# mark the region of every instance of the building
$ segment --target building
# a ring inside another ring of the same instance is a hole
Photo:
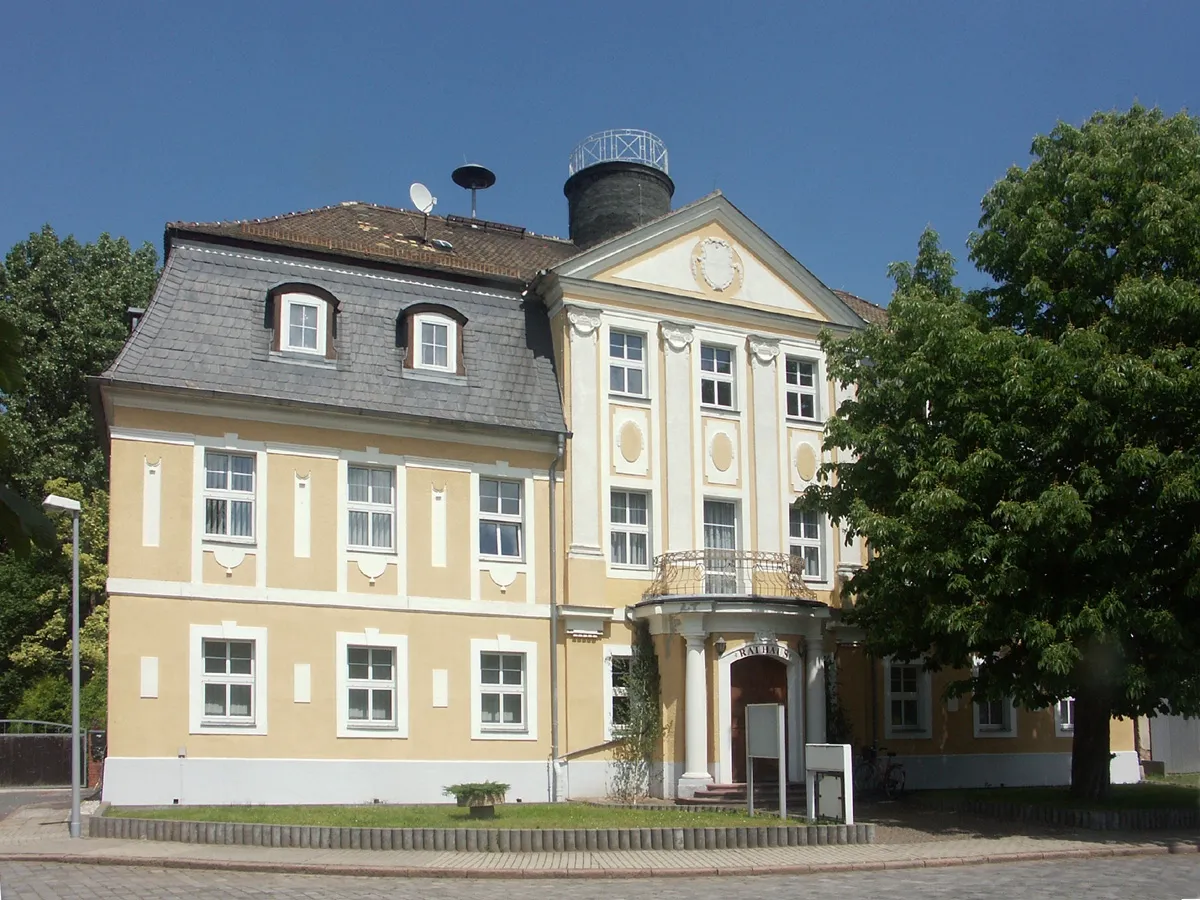
[[[109,738],[104,793],[115,804],[437,802],[452,782],[507,781],[510,801],[605,795],[634,626],[647,623],[660,665],[665,728],[657,790],[681,797],[745,777],[742,712],[747,702],[786,702],[789,777],[799,781],[803,742],[826,739],[826,659],[837,659],[838,691],[859,743],[877,739],[902,753],[911,786],[1064,781],[1069,767],[1069,721],[1004,705],[948,707],[919,665],[867,664],[840,623],[839,583],[865,556],[825,519],[793,502],[818,471],[823,420],[842,398],[827,378],[817,337],[822,328],[843,334],[885,314],[878,307],[828,288],[718,192],[672,211],[665,147],[648,133],[620,132],[592,137],[573,153],[568,180],[569,242],[482,220],[353,203],[255,221],[167,226],[165,265],[153,299],[118,359],[96,384],[111,450]],[[1119,778],[1137,763],[1116,722]]]

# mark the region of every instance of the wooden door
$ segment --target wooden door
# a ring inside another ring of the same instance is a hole
[[[787,667],[785,663],[768,656],[752,656],[732,663],[730,675],[731,682],[730,689],[732,718],[731,727],[732,771],[734,783],[746,782],[745,708],[747,704],[768,703],[783,703],[787,709]],[[778,781],[780,769],[774,760],[760,760],[755,763],[756,782]]]

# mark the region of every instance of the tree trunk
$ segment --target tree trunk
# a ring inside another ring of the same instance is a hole
[[[1092,688],[1077,691],[1074,698],[1074,734],[1072,750],[1071,781],[1070,794],[1075,799],[1089,801],[1103,800],[1108,796],[1110,787],[1110,725],[1112,714],[1112,704],[1106,692]]]

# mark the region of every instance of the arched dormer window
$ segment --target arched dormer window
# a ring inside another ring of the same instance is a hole
[[[336,296],[324,288],[305,283],[285,283],[270,289],[267,298],[265,324],[273,330],[272,351],[305,354],[326,359],[336,359],[335,343],[338,311],[340,303]]]
[[[401,313],[397,331],[398,345],[408,350],[404,362],[405,368],[460,375],[465,375],[465,361],[463,351],[463,336],[467,318],[460,312],[444,305],[423,303],[408,307]]]

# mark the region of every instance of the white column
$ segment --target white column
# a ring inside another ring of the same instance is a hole
[[[666,450],[665,469],[667,502],[666,531],[666,551],[671,552],[694,549],[694,515],[692,461],[693,453],[692,423],[693,411],[691,348],[694,339],[692,326],[677,323],[663,322],[660,327],[663,345],[666,352],[664,401],[666,414]]]
[[[776,363],[780,348],[778,340],[753,335],[748,339],[752,371],[753,427],[756,479],[754,494],[756,501],[757,542],[754,549],[765,552],[785,552],[781,531],[783,494],[780,482],[779,434],[780,410],[778,399],[778,373]]]
[[[691,797],[697,789],[713,782],[708,770],[707,686],[706,635],[686,635],[685,704],[685,771],[677,784],[677,797]]]
[[[818,623],[815,633],[810,632],[805,638],[805,743],[826,743],[826,716],[824,656],[823,637]]]
[[[567,315],[570,326],[570,401],[572,438],[570,442],[571,464],[571,532],[568,554],[575,557],[603,558],[600,539],[599,474],[600,449],[599,444],[599,402],[597,356],[597,332],[601,324],[600,314],[597,310],[573,306],[568,308]]]

